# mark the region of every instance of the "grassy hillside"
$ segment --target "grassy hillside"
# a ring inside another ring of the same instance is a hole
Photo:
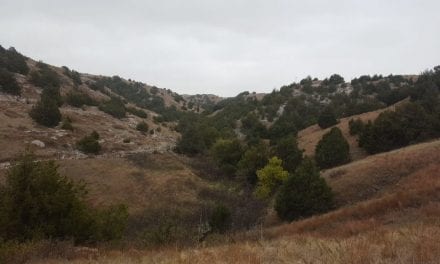
[[[45,263],[67,263],[66,257],[72,258],[73,263],[208,263],[283,263],[287,262],[300,263],[434,263],[440,256],[440,224],[438,220],[440,216],[440,141],[433,141],[373,156],[324,172],[324,176],[335,191],[340,208],[332,212],[291,223],[218,238],[217,242],[211,241],[211,246],[205,247],[203,243],[196,249],[178,249],[171,247],[146,251],[133,249],[125,251],[102,249],[73,248],[68,244],[59,244],[52,254],[52,262],[44,254],[44,249],[50,245],[41,244],[30,246],[25,252],[28,258],[35,259],[30,263],[41,263],[36,256],[43,253]],[[108,199],[131,199],[142,203],[138,198],[141,191],[129,186],[130,179],[118,180],[118,169],[105,181],[92,173],[82,170],[90,181],[96,181],[92,192],[93,202],[97,204],[105,201],[105,189],[116,194]],[[161,187],[162,199],[167,196],[165,191],[171,189],[182,199],[190,202],[194,196],[181,183],[172,187]],[[181,178],[185,178],[187,183],[192,181],[192,189],[209,187],[177,165],[167,171],[181,171]],[[155,165],[148,165],[153,166],[145,169],[145,180],[152,186],[161,186],[162,182],[157,171],[147,174]],[[117,162],[108,160],[104,163],[94,165],[94,174],[102,173],[103,164],[110,168],[110,162],[126,172],[130,169]],[[161,157],[157,161],[154,157],[150,164],[164,160],[169,164],[172,157]],[[62,164],[63,170],[70,171],[73,164]],[[152,195],[144,204],[156,201]],[[130,194],[122,192],[127,188],[135,191]],[[134,171],[140,168],[130,168]]]

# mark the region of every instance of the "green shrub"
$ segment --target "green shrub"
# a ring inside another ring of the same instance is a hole
[[[291,135],[280,139],[277,141],[274,147],[274,154],[282,160],[282,167],[290,173],[293,173],[298,165],[301,163],[303,156],[303,151],[298,148],[298,144],[295,135]]]
[[[137,116],[141,118],[146,118],[148,117],[146,112],[142,110],[132,107],[127,107],[126,110],[127,112]]]
[[[29,67],[27,66],[26,59],[23,55],[19,53],[12,47],[6,50],[1,45],[0,47],[0,68],[4,68],[11,72],[18,73],[25,75],[27,75],[29,71]]]
[[[217,164],[225,173],[230,174],[235,174],[237,169],[237,165],[241,158],[243,152],[241,144],[238,140],[224,139],[218,139],[211,149],[211,154],[213,158]]]
[[[328,133],[326,133],[323,137],[318,143],[315,150],[315,158],[319,167],[322,169],[328,168],[339,165],[349,162],[350,158],[349,153],[349,145],[345,138],[344,138],[340,129],[334,126]]]
[[[269,152],[267,147],[264,143],[260,143],[247,149],[244,153],[242,157],[237,166],[238,167],[237,171],[237,175],[242,178],[243,178],[249,183],[253,185],[257,183],[257,176],[256,171],[264,167],[267,163],[269,156]]]
[[[311,159],[305,158],[294,174],[290,175],[281,187],[275,199],[275,209],[279,217],[284,220],[290,221],[320,213],[326,212],[333,207],[333,195],[331,189],[320,175],[319,170]]]
[[[0,67],[0,91],[14,95],[20,95],[21,93],[21,88],[18,84],[13,74],[7,70],[3,68]]]
[[[177,143],[176,148],[176,152],[178,153],[185,154],[191,156],[193,156],[200,153],[203,153],[206,149],[207,148],[199,131],[193,128],[189,128],[191,129],[186,129],[182,134]]]
[[[30,82],[37,86],[41,87],[42,88],[50,86],[50,87],[54,87],[59,88],[61,83],[58,74],[50,68],[50,66],[41,62],[40,62],[36,65],[40,68],[39,69],[35,71],[35,70],[30,73]]]
[[[143,133],[147,133],[149,129],[149,127],[147,123],[143,121],[139,123],[138,123],[136,127],[137,130],[143,132]]]
[[[63,73],[70,78],[71,78],[75,86],[80,85],[82,84],[82,81],[80,75],[77,71],[71,70],[66,66],[62,66],[63,70]]]
[[[336,118],[336,116],[331,108],[328,108],[324,109],[318,118],[318,125],[323,129],[336,125],[338,122]]]
[[[79,141],[76,143],[78,149],[83,152],[86,153],[98,154],[100,152],[101,148],[101,147],[98,141],[99,137],[99,134],[95,131],[94,131],[89,135],[84,137]]]
[[[71,119],[69,117],[65,117],[67,118],[64,118],[63,123],[62,121],[61,129],[68,130],[74,131],[73,130],[73,128]]]
[[[214,232],[223,233],[229,229],[231,224],[231,214],[229,209],[225,206],[221,204],[218,204],[214,209],[210,217],[209,222],[209,226],[211,227],[211,231]]]
[[[356,135],[360,134],[363,130],[364,128],[364,124],[360,118],[359,118],[355,120],[354,119],[350,119],[348,125],[349,123],[349,131],[350,135]]]
[[[56,100],[46,96],[42,96],[41,98],[31,110],[29,114],[33,120],[42,125],[49,127],[53,127],[59,124],[61,120],[61,113],[59,110]]]
[[[78,107],[79,108],[83,106],[83,105],[96,106],[98,105],[98,102],[92,98],[87,94],[83,92],[72,90],[74,91],[71,91],[66,95],[65,102],[70,105],[74,107]]]
[[[394,111],[386,111],[381,113],[375,121],[366,125],[359,137],[359,146],[366,149],[371,154],[387,151],[406,146],[409,144],[419,142],[427,139],[436,137],[440,134],[437,128],[439,120],[439,118],[434,115],[428,113],[420,104],[412,103],[408,103],[398,108]]]
[[[119,99],[114,97],[112,97],[109,101],[102,103],[99,107],[100,110],[117,118],[124,118],[126,115],[126,111],[124,103]]]

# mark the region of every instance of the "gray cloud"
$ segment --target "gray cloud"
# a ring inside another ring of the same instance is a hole
[[[338,72],[348,79],[363,74],[416,73],[440,63],[440,17],[438,13],[440,2],[435,0],[414,1],[380,0],[366,1],[357,0],[347,1],[282,1],[241,0],[227,1],[210,0],[116,1],[78,1],[46,0],[34,1],[0,0],[0,45],[13,46],[26,55],[57,65],[66,65],[79,71],[107,75],[117,75],[172,89],[180,93],[212,93],[231,96],[245,90],[261,92],[266,92],[310,75],[322,78]]]

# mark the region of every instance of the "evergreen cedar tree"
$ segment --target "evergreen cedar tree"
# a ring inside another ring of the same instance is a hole
[[[315,150],[315,158],[318,165],[321,169],[324,169],[340,165],[347,163],[350,159],[349,152],[349,145],[345,138],[344,138],[340,129],[334,126],[328,133],[326,133],[323,137],[318,143]]]
[[[260,143],[256,145],[249,147],[244,153],[242,157],[237,166],[238,167],[237,174],[238,176],[252,185],[256,184],[258,179],[256,172],[265,166],[268,160],[269,156],[269,150],[265,143]]]
[[[282,160],[282,167],[290,173],[293,173],[298,165],[301,163],[303,156],[303,150],[298,149],[298,144],[295,135],[289,135],[277,141],[274,147],[274,152],[276,156]]]
[[[14,74],[5,69],[0,67],[0,91],[14,95],[20,95],[21,93],[21,88],[16,81]]]
[[[0,68],[3,68],[12,73],[18,73],[23,75],[27,75],[29,71],[29,67],[28,67],[26,62],[26,58],[15,50],[16,49],[12,47],[8,49],[3,48],[0,44]]]
[[[333,207],[333,195],[331,189],[320,175],[318,167],[315,165],[314,161],[306,157],[301,164],[296,170],[295,173],[291,174],[280,188],[275,200],[275,209],[279,217],[284,220],[291,221],[313,215],[319,213],[323,213],[329,210]]]
[[[61,113],[58,107],[57,100],[49,96],[45,96],[43,91],[41,98],[31,110],[29,114],[33,120],[42,125],[48,127],[53,127],[58,125],[61,120]]]
[[[318,125],[323,129],[336,125],[338,122],[336,118],[336,116],[334,112],[331,108],[327,108],[319,115],[318,120]]]
[[[243,153],[242,145],[238,139],[218,139],[211,148],[211,154],[213,158],[216,162],[219,167],[224,173],[232,175],[236,173],[237,169],[237,165],[241,158]]]
[[[127,209],[125,205],[111,206],[102,210],[93,209],[88,207],[85,201],[86,190],[84,184],[78,184],[58,173],[58,167],[54,161],[37,162],[32,153],[25,152],[20,158],[8,171],[5,185],[0,187],[0,240],[5,241],[11,240],[22,241],[45,239],[69,240],[73,239],[75,243],[87,244],[121,238],[125,228],[128,216]]]

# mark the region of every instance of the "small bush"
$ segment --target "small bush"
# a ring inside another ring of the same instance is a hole
[[[50,86],[59,88],[61,83],[58,74],[50,68],[50,66],[41,62],[36,65],[40,68],[36,71],[32,71],[30,74],[30,82],[37,86],[41,87],[42,88]]]
[[[127,107],[126,110],[127,112],[137,116],[141,118],[148,118],[147,113],[145,113],[145,111],[132,107]]]
[[[37,103],[31,110],[29,114],[33,120],[42,125],[49,127],[53,127],[59,124],[61,120],[61,113],[59,110],[56,100],[46,96],[42,96],[42,98]]]
[[[117,118],[124,118],[126,115],[126,111],[124,103],[119,99],[117,98],[112,97],[109,101],[102,103],[99,107],[100,110]]]
[[[143,133],[147,133],[149,129],[148,124],[146,122],[142,121],[143,122],[138,123],[136,127],[137,130],[143,132]]]
[[[71,119],[68,117],[64,119],[61,126],[61,129],[73,131],[73,128]]]
[[[89,153],[96,154],[100,153],[101,147],[98,141],[99,137],[99,134],[95,131],[93,131],[90,135],[86,136],[79,141],[77,143],[77,148],[81,151],[85,153]]]
[[[71,91],[66,95],[65,102],[68,104],[74,107],[81,108],[83,105],[96,106],[98,105],[98,102],[92,98],[87,94],[82,92],[76,91]]]
[[[361,119],[360,120],[359,118],[355,120],[351,119],[349,121],[349,129],[350,135],[357,135],[361,133],[364,127],[364,124]]]
[[[77,71],[73,70],[70,70],[67,66],[63,66],[63,73],[70,78],[71,78],[75,86],[83,84],[82,83],[82,81],[80,75]]]
[[[211,231],[214,232],[223,233],[229,229],[231,224],[231,213],[229,209],[225,206],[221,204],[218,204],[214,209],[214,210],[211,215],[209,221],[209,226],[211,227]]]

